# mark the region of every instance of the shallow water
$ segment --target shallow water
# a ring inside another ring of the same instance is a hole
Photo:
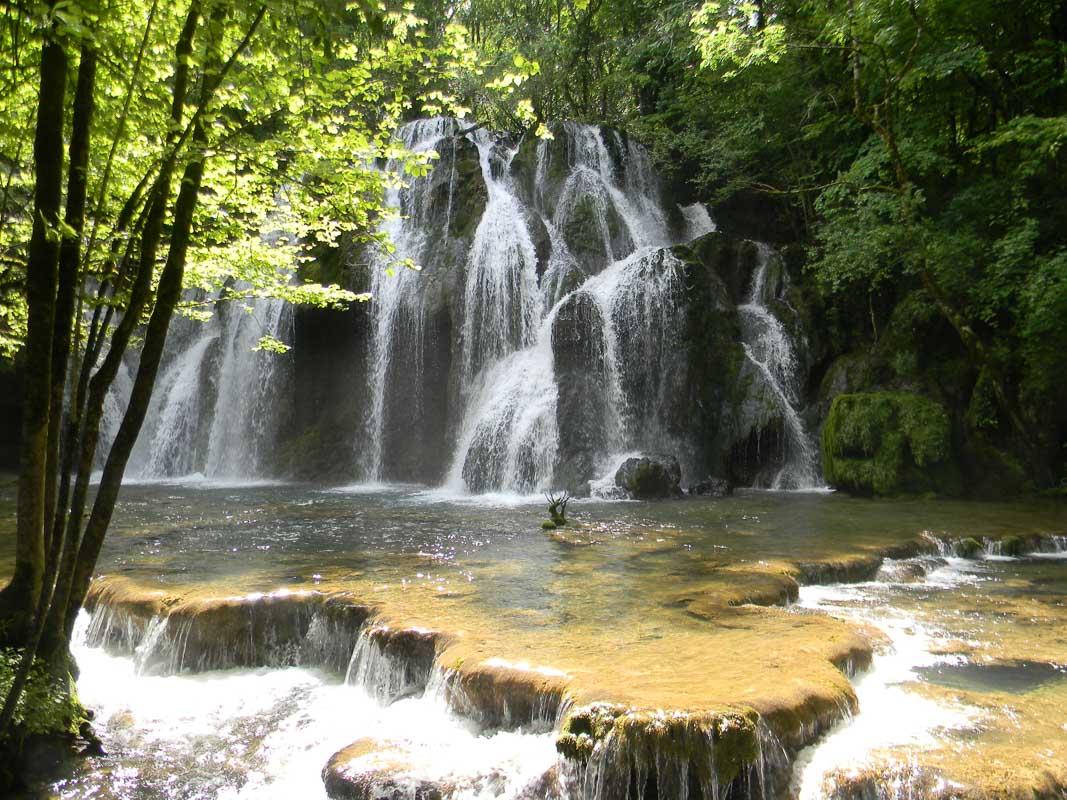
[[[993,787],[993,796],[1029,793],[1047,770],[1060,781],[1067,780],[1067,638],[1061,634],[1067,621],[1067,564],[1059,553],[973,559],[925,557],[885,562],[877,580],[859,584],[801,588],[801,605],[873,626],[888,639],[873,668],[855,682],[862,712],[854,719],[842,723],[824,741],[800,754],[793,787],[801,799],[824,797],[842,782],[870,772],[890,797],[925,796],[954,784]],[[917,765],[931,768],[937,777],[933,785],[918,789],[907,780],[917,774]],[[1014,767],[998,773],[992,765],[1006,763]]]
[[[743,492],[726,499],[690,499],[654,504],[575,500],[570,515],[580,526],[543,532],[544,499],[503,495],[476,498],[410,486],[359,486],[330,489],[293,485],[219,486],[197,482],[125,486],[99,572],[174,591],[234,595],[289,587],[349,590],[405,621],[462,634],[466,658],[496,659],[556,670],[597,697],[639,698],[653,707],[689,707],[786,698],[786,686],[823,686],[837,671],[814,652],[821,639],[840,635],[802,614],[746,607],[708,615],[701,604],[746,583],[803,565],[848,563],[912,541],[923,532],[950,538],[1067,533],[1067,513],[1062,506],[925,500],[872,501],[829,494]],[[552,734],[481,730],[452,713],[434,692],[383,706],[360,687],[342,685],[342,676],[312,669],[238,670],[165,677],[137,675],[133,660],[82,647],[82,699],[100,710],[102,734],[113,757],[55,788],[63,797],[321,797],[320,771],[332,752],[366,735],[401,741],[419,776],[451,780],[459,797],[519,796],[556,762]],[[995,715],[981,703],[988,693],[1030,697],[1066,684],[1053,675],[1067,660],[1062,638],[1067,562],[1053,553],[1019,559],[949,560],[928,556],[885,563],[878,579],[860,584],[802,588],[800,605],[877,628],[887,638],[872,668],[855,681],[861,713],[801,756],[793,788],[803,797],[824,797],[826,776],[839,767],[937,749]],[[13,529],[12,496],[0,494],[5,529]],[[13,538],[0,531],[0,564],[9,563]],[[956,640],[967,643],[959,652],[944,652]],[[965,698],[939,693],[959,689]]]

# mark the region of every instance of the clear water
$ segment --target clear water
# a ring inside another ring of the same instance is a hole
[[[855,500],[837,495],[749,492],[721,500],[695,499],[652,504],[575,501],[571,516],[582,525],[559,538],[542,532],[543,499],[516,495],[471,497],[415,486],[359,485],[338,490],[294,485],[214,485],[204,483],[125,486],[99,572],[182,591],[195,587],[229,594],[291,586],[347,587],[388,596],[409,613],[449,626],[485,625],[487,646],[513,657],[526,642],[532,667],[559,665],[571,675],[575,664],[621,663],[668,686],[662,654],[673,651],[689,697],[739,684],[753,664],[721,663],[710,673],[691,659],[713,657],[718,635],[677,609],[677,598],[701,591],[730,568],[783,563],[835,562],[874,553],[929,532],[950,538],[1067,532],[1067,510],[1054,504]],[[138,674],[134,660],[79,646],[82,698],[97,709],[109,759],[92,762],[53,791],[62,797],[321,797],[320,771],[332,752],[365,736],[389,740],[410,780],[443,780],[456,787],[456,797],[542,797],[542,778],[557,762],[550,731],[484,731],[452,713],[434,690],[387,705],[337,674],[306,668],[239,670],[163,677]],[[861,713],[800,757],[794,787],[801,797],[824,797],[835,770],[905,750],[931,752],[989,718],[974,705],[976,696],[1035,696],[1063,683],[1050,673],[1057,653],[1056,618],[1023,628],[1010,620],[1034,618],[1034,608],[1061,609],[1067,593],[1067,561],[1051,553],[1021,559],[987,558],[975,562],[931,556],[886,564],[878,579],[863,584],[802,587],[800,606],[874,626],[886,638],[872,669],[856,679]],[[11,564],[13,492],[0,494],[0,564]],[[973,692],[964,703],[915,688],[937,689],[949,679]],[[942,645],[957,638],[978,644],[966,655],[946,654]],[[1015,658],[1012,668],[981,666]],[[746,647],[761,648],[758,627]]]

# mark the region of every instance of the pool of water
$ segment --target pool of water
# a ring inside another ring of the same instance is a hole
[[[1067,534],[1067,511],[1062,505],[924,500],[865,501],[832,494],[744,492],[723,499],[691,498],[659,504],[575,500],[569,511],[575,526],[543,532],[544,499],[512,496],[467,497],[411,486],[359,486],[337,489],[285,484],[242,486],[187,483],[125,486],[99,565],[100,574],[172,592],[230,595],[290,588],[346,591],[389,612],[392,619],[455,634],[463,658],[521,662],[567,675],[584,699],[616,699],[653,708],[711,707],[732,703],[770,707],[844,680],[825,655],[859,625],[879,633],[874,667],[856,680],[860,714],[800,756],[793,791],[805,797],[825,797],[828,778],[844,765],[910,758],[917,749],[941,770],[949,760],[936,755],[964,739],[973,752],[1003,752],[1003,719],[1048,713],[1064,688],[1067,561],[1053,553],[1023,558],[945,559],[928,554],[886,563],[877,577],[861,583],[804,587],[795,609],[721,608],[782,581],[821,573],[800,567],[869,558],[928,534],[948,539]],[[452,712],[434,691],[386,705],[342,676],[314,669],[236,670],[162,677],[137,674],[133,660],[80,645],[82,699],[100,711],[100,727],[112,758],[94,762],[51,790],[62,797],[322,797],[321,768],[334,750],[363,737],[389,740],[404,779],[444,781],[456,797],[549,797],[545,776],[558,769],[551,731],[482,729]],[[13,486],[0,490],[0,571],[9,570],[13,549]],[[1053,756],[1062,752],[1067,728],[1039,730],[1056,738]]]

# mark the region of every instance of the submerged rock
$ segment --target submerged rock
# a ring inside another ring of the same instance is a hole
[[[440,800],[450,794],[449,787],[440,783],[415,776],[409,755],[401,746],[370,739],[361,739],[334,754],[322,771],[322,777],[328,796],[337,800]]]
[[[685,609],[687,614],[699,619],[713,619],[720,616],[723,606],[736,606],[748,604],[765,606],[774,605],[787,606],[799,598],[799,584],[792,576],[777,571],[728,567],[716,572],[701,590],[680,596],[671,604]]]
[[[733,494],[733,486],[726,479],[710,477],[702,481],[689,487],[688,491],[689,495],[720,497],[725,497]]]
[[[615,476],[616,486],[626,490],[632,498],[642,500],[664,499],[681,496],[682,492],[680,487],[681,469],[676,457],[669,455],[653,455],[629,458],[619,468]]]

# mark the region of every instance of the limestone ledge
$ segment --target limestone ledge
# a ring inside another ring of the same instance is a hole
[[[384,701],[425,689],[435,669],[445,699],[456,712],[494,728],[541,726],[557,729],[559,754],[579,777],[593,770],[604,787],[649,780],[665,798],[679,780],[751,787],[754,780],[785,785],[792,754],[856,707],[848,674],[870,662],[870,643],[843,623],[820,615],[718,602],[714,591],[704,598],[692,628],[679,633],[678,641],[639,643],[632,652],[569,655],[536,635],[521,660],[516,640],[473,631],[467,620],[462,631],[448,633],[396,621],[382,605],[365,604],[351,593],[303,589],[227,596],[140,586],[120,577],[95,580],[86,605],[93,615],[89,642],[133,654],[151,671],[176,672],[242,666],[320,664],[342,669],[369,689],[385,686]],[[324,770],[324,781],[334,797],[390,796],[400,789],[396,770],[368,756],[365,745],[338,752]],[[402,796],[446,797],[450,787],[417,782],[404,784]],[[716,657],[727,661],[716,672]]]
[[[556,730],[561,769],[577,782],[593,780],[607,792],[640,783],[646,796],[674,797],[678,786],[730,787],[731,796],[777,796],[786,791],[793,755],[857,708],[849,677],[867,667],[879,642],[866,631],[823,615],[781,608],[796,599],[801,583],[870,580],[890,557],[1004,555],[1063,548],[1062,536],[994,537],[975,545],[926,533],[891,549],[809,562],[764,562],[726,565],[695,591],[688,591],[646,617],[654,623],[662,614],[666,625],[629,633],[576,625],[574,630],[546,631],[449,601],[428,607],[390,591],[375,595],[331,585],[239,594],[140,585],[116,576],[95,580],[86,603],[93,616],[89,642],[136,655],[150,671],[175,672],[242,666],[313,664],[343,671],[387,702],[434,685],[456,712],[491,728],[547,727]],[[398,772],[371,752],[387,746],[363,742],[337,752],[322,773],[331,796],[345,798],[384,796],[448,797],[455,788],[427,781],[396,785]],[[939,776],[944,767],[932,756],[927,770],[913,779],[952,788],[952,779]],[[869,774],[855,786],[872,788],[878,781]],[[838,791],[848,794],[850,781],[842,780]]]

